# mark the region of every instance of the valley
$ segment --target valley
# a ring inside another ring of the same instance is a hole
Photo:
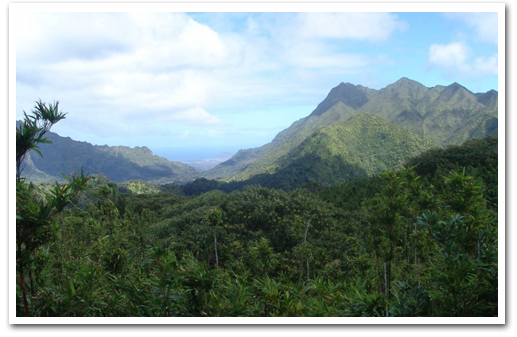
[[[139,148],[96,146],[83,142],[77,142],[50,132],[52,144],[42,145],[41,150],[45,160],[38,156],[30,155],[25,172],[28,180],[40,181],[61,179],[61,173],[68,173],[83,166],[91,175],[100,173],[116,182],[138,179],[158,183],[187,183],[199,178],[228,182],[249,180],[255,182],[263,180],[278,180],[278,176],[293,182],[288,184],[288,188],[302,187],[307,182],[336,183],[355,177],[371,176],[384,170],[399,169],[407,159],[432,147],[444,147],[448,145],[459,145],[471,139],[479,139],[489,136],[497,136],[497,91],[475,94],[457,83],[429,88],[407,78],[403,78],[379,90],[370,89],[363,86],[343,83],[332,89],[324,100],[306,117],[294,122],[291,126],[281,132],[269,143],[257,148],[239,150],[235,155],[209,161],[196,161],[189,166],[179,162],[172,162],[155,155],[146,147]],[[361,132],[377,127],[382,121],[387,132]],[[356,114],[362,116],[361,126],[357,124]],[[382,144],[391,141],[391,152]],[[383,156],[375,157],[382,147]],[[371,157],[367,160],[358,158]]]
[[[65,118],[53,106],[40,102],[32,117],[17,125],[17,171],[16,194],[16,316],[39,317],[447,317],[499,317],[499,261],[497,93],[474,94],[458,84],[428,88],[404,78],[378,91],[347,83],[336,86],[309,116],[297,121],[260,148],[240,150],[230,158],[205,171],[154,155],[148,147],[97,146],[63,137],[49,131],[51,126]]]

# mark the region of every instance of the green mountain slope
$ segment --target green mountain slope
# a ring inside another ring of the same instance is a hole
[[[114,182],[119,182],[136,179],[161,182],[185,181],[195,174],[195,169],[178,162],[171,162],[164,158],[153,155],[152,151],[146,147],[139,147],[131,148],[123,146],[112,147],[108,146],[96,146],[86,142],[75,141],[68,137],[62,137],[55,133],[49,131],[48,138],[53,143],[41,145],[40,149],[43,157],[31,152],[26,161],[26,166],[23,173],[30,181],[62,180],[62,173],[68,174],[82,167],[91,174],[102,174]]]
[[[266,173],[258,173],[246,179],[225,182],[212,180],[199,179],[185,186],[185,193],[189,195],[198,194],[214,189],[218,189],[229,192],[250,185],[259,185],[269,188],[289,190],[305,187],[311,183],[330,185],[374,176],[383,171],[401,169],[410,159],[428,150],[438,148],[431,141],[420,136],[405,128],[387,122],[381,117],[361,112],[349,117],[345,120],[334,124],[319,127],[308,136],[299,144],[275,161],[275,168],[270,170]]]
[[[378,115],[395,124],[403,126],[422,136],[429,138],[436,144],[442,147],[451,144],[458,145],[470,139],[497,135],[493,128],[483,126],[488,123],[491,127],[497,119],[497,107],[493,102],[498,100],[495,90],[489,97],[477,96],[459,84],[454,83],[446,87],[442,86],[427,88],[415,81],[404,78],[378,91],[376,95],[367,103],[360,108],[363,111]],[[489,106],[484,105],[481,101],[487,102]]]
[[[337,102],[334,106],[321,115],[313,116],[299,121],[295,123],[289,128],[278,134],[270,145],[270,149],[255,161],[246,167],[243,171],[236,174],[231,177],[234,180],[243,180],[248,179],[255,175],[265,173],[272,173],[277,171],[281,166],[280,159],[290,151],[294,149],[301,144],[309,136],[316,130],[321,127],[343,122],[356,113],[353,109],[341,102]]]
[[[316,182],[330,184],[374,175],[386,170],[401,169],[408,159],[434,147],[433,143],[404,128],[389,123],[380,117],[365,113],[358,113],[345,121],[335,124],[321,127],[308,137],[298,146],[280,158],[278,171],[285,175],[297,176],[303,183]]]
[[[369,89],[363,86],[343,83],[332,89],[327,96],[308,117],[300,119],[276,136],[271,143],[259,148],[246,150],[245,156],[241,153],[204,174],[206,178],[223,178],[227,181],[239,181],[249,179],[255,175],[276,173],[285,165],[279,160],[301,144],[307,137],[320,127],[343,122],[361,111],[381,117],[386,121],[405,128],[424,138],[431,140],[437,146],[443,147],[450,144],[459,145],[471,139],[497,135],[498,122],[497,115],[497,92],[493,90],[483,94],[474,94],[457,83],[446,86],[437,86],[428,88],[417,82],[407,78],[403,78],[380,90]]]
[[[278,133],[272,142],[258,148],[252,149],[241,150],[235,155],[227,161],[222,163],[210,170],[204,172],[203,177],[210,179],[217,179],[231,176],[233,180],[242,180],[247,179],[256,174],[267,173],[273,173],[278,167],[276,161],[282,156],[297,146],[316,129],[322,126],[335,124],[345,120],[352,115],[356,113],[354,109],[346,105],[343,102],[339,101],[322,115],[303,118],[295,122],[288,128]]]

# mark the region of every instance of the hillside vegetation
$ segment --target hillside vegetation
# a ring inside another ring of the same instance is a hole
[[[409,161],[414,167],[330,186],[315,185],[287,192],[255,185],[229,193],[217,190],[188,197],[180,189],[170,193],[163,184],[159,192],[143,186],[131,193],[132,185],[115,184],[104,178],[91,178],[86,191],[51,222],[45,244],[34,250],[29,260],[30,272],[25,273],[29,316],[210,316],[214,317],[357,316],[383,317],[498,316],[497,203],[497,139],[489,138],[443,149],[429,150]],[[17,288],[17,315],[24,315],[21,289]]]
[[[37,102],[34,111],[16,129],[16,316],[42,317],[426,317],[495,317],[499,316],[498,221],[498,149],[497,128],[497,93],[474,94],[457,84],[427,88],[406,78],[378,91],[345,83],[333,89],[311,115],[298,121],[261,148],[242,150],[210,173],[222,179],[192,178],[199,177],[192,168],[154,156],[148,148],[101,147],[64,138],[50,132],[52,125],[66,118],[57,105]],[[52,180],[35,184],[29,176]],[[64,173],[60,181],[54,180],[58,173]]]
[[[120,182],[139,179],[149,181],[170,183],[175,182],[187,181],[197,173],[193,168],[178,162],[172,162],[153,154],[151,150],[145,146],[132,148],[123,146],[97,146],[84,142],[75,141],[68,137],[62,137],[55,133],[49,131],[47,137],[51,143],[40,145],[41,156],[34,153],[29,153],[25,164],[24,173],[28,180],[39,182],[63,181],[62,173],[70,174],[76,170],[82,168],[91,174],[102,174],[115,182]]]
[[[204,173],[202,177],[214,179],[220,178],[229,181],[247,180],[257,175],[272,174],[282,169],[285,164],[285,157],[318,129],[327,126],[345,123],[353,115],[363,112],[377,116],[394,125],[402,127],[431,142],[438,147],[449,145],[459,145],[471,139],[479,139],[488,136],[497,136],[498,119],[497,114],[497,92],[493,91],[476,95],[457,83],[446,86],[438,86],[428,88],[413,80],[404,78],[379,90],[370,89],[363,86],[343,83],[332,89],[328,95],[309,116],[301,119],[277,135],[272,142],[256,149],[249,149],[244,153],[239,153],[228,161]],[[366,136],[362,141],[369,142]]]

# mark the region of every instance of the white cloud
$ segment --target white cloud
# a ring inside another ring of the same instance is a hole
[[[183,13],[132,13],[26,13],[17,23],[17,59],[22,60],[58,63],[74,59],[86,61],[103,60],[110,66],[118,68],[130,66],[149,70],[185,66],[209,66],[218,65],[228,56],[228,50],[219,35],[208,27],[198,23]]]
[[[107,115],[127,123],[145,118],[150,122],[158,120],[162,111],[174,111],[170,118],[178,123],[205,125],[218,124],[220,120],[199,107],[205,104],[214,81],[209,74],[210,70],[223,66],[230,58],[229,48],[219,34],[182,13],[28,13],[18,22],[17,47],[17,84],[20,100],[25,102],[24,93],[37,92],[38,96],[29,100],[48,97],[59,100],[75,113],[84,114],[83,121],[97,122]],[[19,106],[17,113],[29,107]]]
[[[369,64],[371,59],[359,54],[333,50],[319,40],[330,37],[381,40],[405,26],[395,15],[384,13],[316,13],[287,15],[297,23],[293,26],[285,23],[282,15],[249,16],[242,34],[231,32],[219,33],[182,13],[28,13],[19,21],[17,41],[17,81],[25,88],[37,88],[38,92],[60,100],[71,97],[76,100],[70,106],[77,112],[85,111],[81,106],[95,106],[99,109],[88,109],[88,113],[94,119],[107,113],[129,120],[143,111],[150,115],[155,111],[194,111],[201,106],[207,109],[229,105],[246,107],[257,93],[271,101],[286,97],[286,89],[300,88],[302,83],[293,83],[302,72],[294,67],[304,67],[318,71],[342,73]],[[333,25],[332,29],[325,31],[324,23]],[[292,33],[290,38],[282,39]]]
[[[496,54],[489,56],[484,56],[476,57],[472,62],[472,72],[477,75],[481,76],[494,75],[498,75],[498,58]]]
[[[191,124],[196,125],[211,125],[220,124],[221,120],[215,116],[211,115],[204,109],[200,107],[195,107],[190,109],[173,112],[167,113],[160,116],[160,120],[167,122],[179,122]]]
[[[300,81],[313,81],[324,77],[333,76],[337,78],[336,83],[361,69],[362,73],[370,66],[384,64],[389,60],[383,60],[380,54],[365,52],[357,48],[357,43],[363,43],[367,50],[370,45],[378,46],[389,39],[396,33],[407,29],[408,25],[395,14],[387,13],[362,13],[358,12],[350,13],[340,12],[316,13],[282,13],[282,15],[258,17],[253,20],[253,31],[257,30],[258,25],[263,32],[268,32],[271,37],[269,51],[274,59],[281,63],[284,69],[291,71],[290,75]]]
[[[470,56],[471,52],[470,48],[463,43],[459,42],[455,43],[451,43],[447,45],[434,44],[430,46],[429,51],[429,64],[444,68],[449,68],[451,69],[456,68],[462,71],[465,71],[467,66],[466,61]]]
[[[26,13],[16,22],[17,28],[17,61],[35,62],[38,64],[50,62],[55,63],[73,59],[92,60],[105,58],[115,54],[128,52],[132,47],[134,42],[130,39],[138,34],[135,27],[127,24],[127,19],[122,15],[110,13]]]
[[[299,67],[302,69],[316,69],[321,70],[326,68],[337,69],[341,72],[351,69],[356,69],[359,67],[365,66],[371,62],[371,58],[365,55],[353,53],[339,52],[333,52],[323,43],[315,41],[306,41],[308,42],[296,44],[285,50],[284,55],[285,59],[289,60],[289,64]]]
[[[178,13],[146,13],[137,15],[132,14],[131,18],[141,27],[142,33],[141,39],[135,46],[136,51],[131,62],[140,68],[159,72],[181,67],[212,67],[220,65],[225,61],[229,54],[227,47],[219,35],[208,27],[196,22],[184,14]]]
[[[468,12],[470,13],[445,13],[444,16],[450,19],[464,22],[466,25],[475,30],[476,38],[481,41],[487,43],[491,43],[498,44],[498,14],[496,13]]]
[[[471,77],[493,75],[497,75],[498,71],[497,55],[473,57],[472,49],[463,42],[454,42],[446,45],[436,44],[431,45],[429,49],[429,65],[433,67],[437,67],[441,69],[450,76],[455,76],[460,75],[464,77]]]
[[[347,39],[368,40],[372,41],[387,40],[395,31],[403,31],[408,27],[405,22],[398,20],[397,15],[389,13],[301,13],[299,16],[299,32],[302,37],[307,38],[324,38]]]

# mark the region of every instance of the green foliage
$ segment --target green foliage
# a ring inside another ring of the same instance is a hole
[[[160,190],[156,185],[140,180],[134,180],[122,183],[118,184],[119,190],[120,190],[127,193],[136,194],[152,194],[160,192]]]
[[[498,139],[493,137],[489,137],[479,140],[472,140],[460,146],[449,146],[445,149],[433,149],[423,153],[409,161],[407,165],[414,166],[415,173],[427,179],[434,177],[436,178],[430,182],[439,187],[444,183],[436,179],[441,175],[452,170],[458,171],[465,170],[465,173],[483,181],[484,195],[489,202],[491,208],[497,209],[498,188],[498,176],[497,172],[498,152]]]
[[[387,313],[388,309],[388,302],[385,296],[380,293],[368,293],[365,289],[365,282],[358,280],[357,284],[351,286],[351,295],[349,295],[344,314],[345,316],[354,317],[384,317],[389,315]]]
[[[483,316],[492,314],[497,309],[497,282],[495,282],[497,271],[497,224],[494,214],[486,208],[486,202],[482,196],[482,183],[469,176],[466,176],[464,171],[460,173],[452,171],[449,176],[443,177],[449,189],[444,192],[448,207],[442,216],[447,220],[439,220],[440,216],[436,212],[424,211],[418,219],[417,224],[428,229],[438,245],[438,254],[439,268],[432,266],[430,270],[434,283],[431,294],[443,316]]]
[[[333,184],[372,176],[386,170],[396,170],[401,168],[408,159],[434,146],[431,142],[401,127],[389,123],[379,117],[361,112],[350,117],[341,122],[322,126],[304,137],[299,143],[293,144],[289,150],[276,157],[272,162],[267,155],[257,161],[244,171],[242,176],[234,179],[241,180],[246,177],[251,183],[260,184],[266,187],[276,187],[287,189],[300,188],[311,182],[326,184]]]
[[[394,304],[390,306],[388,316],[393,317],[423,317],[432,315],[432,307],[430,294],[424,287],[414,280],[412,279],[406,281],[401,280],[395,283],[395,287],[393,291],[394,299]]]
[[[43,198],[38,195],[33,184],[27,184],[21,174],[21,166],[28,153],[32,150],[42,154],[39,150],[39,144],[50,143],[47,139],[43,138],[53,125],[64,118],[66,114],[59,111],[58,102],[48,105],[38,100],[31,115],[24,112],[25,120],[16,130],[16,220],[16,256],[19,284],[22,294],[25,317],[29,315],[29,307],[25,285],[25,273],[28,268],[30,282],[31,294],[35,294],[31,265],[35,250],[45,244],[50,243],[57,227],[52,221],[70,202],[73,197],[80,191],[85,189],[89,179],[82,170],[70,177],[63,175],[67,183],[62,185],[56,182],[48,193],[43,193]]]
[[[88,183],[89,188],[46,222],[44,228],[33,238],[38,238],[24,272],[33,274],[27,288],[35,290],[27,298],[29,316],[164,317],[332,317],[385,317],[498,316],[498,246],[497,213],[488,197],[486,182],[493,184],[498,162],[488,161],[470,162],[467,155],[463,166],[440,164],[433,170],[420,174],[422,166],[417,159],[413,167],[330,186],[314,184],[305,189],[279,190],[256,185],[244,186],[230,192],[221,188],[202,193],[204,180],[195,195],[188,196],[170,192],[171,186],[141,194],[132,193],[102,176],[94,176]],[[63,185],[20,185],[19,198],[30,195],[34,202],[23,205],[38,215],[49,200],[56,200],[55,206],[66,202],[56,197]],[[482,141],[467,145],[487,158],[495,149]],[[23,295],[20,286],[17,290],[17,315],[25,315]],[[455,157],[445,149],[444,158]]]
[[[17,181],[21,180],[22,163],[31,150],[37,152],[41,157],[40,144],[48,144],[52,142],[44,137],[50,130],[53,125],[65,118],[66,113],[59,111],[59,101],[48,105],[40,100],[36,102],[33,112],[29,116],[24,110],[24,121],[16,128],[16,163]]]

